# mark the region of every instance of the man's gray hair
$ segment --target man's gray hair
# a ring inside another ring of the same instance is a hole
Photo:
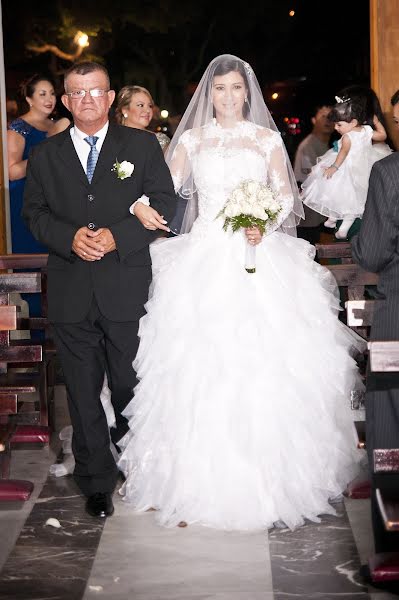
[[[97,71],[101,72],[106,76],[108,88],[110,88],[110,81],[109,74],[106,68],[102,65],[98,63],[91,61],[84,61],[73,65],[68,69],[64,75],[64,86],[65,92],[67,89],[67,80],[69,76],[73,74],[84,75]]]

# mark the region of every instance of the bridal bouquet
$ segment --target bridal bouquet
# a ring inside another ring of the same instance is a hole
[[[225,217],[223,228],[226,232],[230,225],[234,233],[241,228],[257,226],[263,235],[266,229],[268,223],[275,221],[282,207],[276,199],[276,193],[266,184],[252,180],[244,180],[232,191],[223,209],[218,215]],[[252,245],[247,242],[245,266],[247,272],[252,273],[256,272],[256,246]]]

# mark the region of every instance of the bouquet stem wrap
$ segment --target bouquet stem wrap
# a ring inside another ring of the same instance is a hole
[[[256,271],[256,245],[250,244],[248,240],[246,240],[245,264],[245,268],[248,273],[255,273]]]

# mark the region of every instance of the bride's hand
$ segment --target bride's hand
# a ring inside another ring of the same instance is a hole
[[[259,230],[258,227],[254,226],[253,227],[245,228],[245,234],[250,244],[256,245],[260,243],[262,239],[262,235]]]
[[[160,229],[169,232],[171,231],[167,225],[167,221],[164,220],[163,216],[158,213],[155,209],[140,202],[138,202],[134,208],[134,213],[135,215],[146,229],[154,231]]]

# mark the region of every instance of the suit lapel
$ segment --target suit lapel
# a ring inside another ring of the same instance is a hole
[[[118,127],[116,127],[110,122],[107,134],[102,145],[101,149],[92,180],[92,184],[97,184],[105,174],[110,173],[117,158],[119,162],[124,159],[119,157],[123,144],[118,133]]]
[[[71,173],[78,175],[81,180],[87,185],[88,185],[87,177],[74,147],[71,137],[70,131],[71,127],[69,127],[64,133],[63,137],[60,138],[60,142],[58,151],[60,157],[66,164]]]

